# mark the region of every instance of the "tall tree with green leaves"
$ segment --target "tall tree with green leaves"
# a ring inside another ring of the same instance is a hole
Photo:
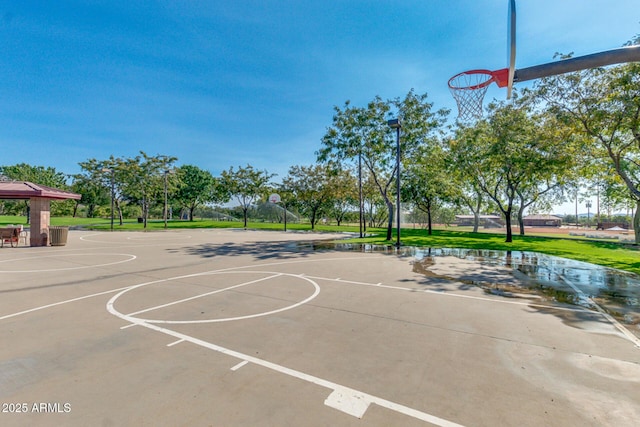
[[[296,206],[302,214],[308,217],[313,231],[322,213],[328,212],[333,201],[333,189],[330,182],[331,176],[333,172],[329,166],[321,164],[307,166],[291,166],[288,172],[288,175],[283,178],[282,185],[286,192],[291,195],[293,202],[291,204]]]
[[[125,187],[127,187],[127,178],[129,175],[126,166],[127,160],[122,158],[116,158],[112,155],[108,159],[100,160],[92,158],[78,164],[82,170],[81,174],[74,176],[74,186],[76,181],[78,181],[77,185],[80,189],[86,184],[93,186],[97,188],[88,187],[91,193],[98,193],[101,191],[97,187],[102,188],[102,191],[107,191],[110,198],[113,197],[114,207],[114,217],[117,217],[121,226],[123,225],[123,214],[122,205],[125,200]],[[86,195],[80,190],[83,197]],[[100,201],[96,200],[92,203],[97,203]]]
[[[369,228],[374,228],[383,227],[384,223],[388,223],[388,211],[387,206],[368,170],[365,170],[364,179],[362,184],[363,202],[365,221]]]
[[[412,202],[416,207],[427,215],[427,223],[428,235],[432,234],[433,213],[436,208],[452,198],[454,191],[454,183],[447,173],[446,154],[441,145],[434,142],[421,145],[411,160],[407,161],[406,170],[402,184],[403,199]]]
[[[350,169],[335,168],[328,177],[328,182],[330,193],[330,198],[328,211],[336,222],[339,227],[350,212],[354,211],[359,202],[358,189],[358,181],[356,177]]]
[[[139,204],[141,209],[141,217],[146,229],[150,207],[155,203],[160,203],[163,199],[165,174],[172,169],[173,163],[178,159],[172,156],[160,155],[151,156],[142,151],[134,158],[126,158],[118,161],[117,166],[122,182],[122,189],[124,197],[130,201]]]
[[[189,220],[193,222],[193,214],[195,209],[199,206],[206,203],[224,203],[229,200],[228,193],[220,191],[221,186],[217,179],[213,177],[211,173],[196,166],[192,165],[185,165],[176,169],[177,184],[171,199],[189,211]]]
[[[459,208],[470,211],[474,217],[472,232],[477,233],[479,229],[480,216],[487,206],[486,197],[474,178],[469,176],[463,168],[457,166],[455,162],[455,156],[448,152],[446,161],[447,167],[447,174],[451,182],[450,191],[450,200],[453,205]]]
[[[37,184],[60,189],[67,189],[67,177],[64,173],[56,171],[54,167],[34,166],[24,163],[19,164],[6,166],[0,166],[0,174],[12,180],[19,181],[28,181]]]
[[[10,180],[19,181],[26,181],[45,186],[64,190],[68,190],[67,181],[67,176],[63,173],[57,171],[54,167],[35,166],[24,163],[19,164],[0,166],[0,176],[3,176]],[[28,201],[17,201],[9,203],[14,206],[11,211],[18,213],[26,214],[28,219],[29,204]],[[51,208],[55,211],[55,202]]]
[[[243,213],[244,227],[246,230],[247,226],[248,210],[253,205],[268,191],[270,179],[276,175],[271,174],[264,170],[256,170],[250,164],[245,167],[240,167],[236,170],[231,166],[228,171],[221,172],[221,177],[224,188],[228,191],[229,195],[236,199]]]
[[[525,235],[524,220],[524,211],[531,208],[549,209],[553,203],[564,200],[565,191],[570,191],[572,183],[576,180],[582,161],[582,139],[576,136],[572,129],[558,122],[554,116],[544,113],[535,113],[530,116],[534,123],[533,133],[529,135],[529,143],[524,150],[529,153],[532,166],[527,179],[523,180],[516,190],[518,204],[517,217],[520,235]]]
[[[402,127],[400,142],[401,156],[406,158],[411,156],[415,149],[443,124],[448,110],[432,112],[433,104],[427,101],[427,94],[416,94],[412,89],[405,97],[386,101],[377,96],[364,108],[354,108],[347,102],[344,109],[336,107],[332,125],[322,139],[323,146],[318,153],[318,160],[322,162],[332,161],[341,162],[360,157],[384,200],[388,213],[387,240],[391,240],[394,215],[393,187],[396,177],[397,165],[396,132],[388,126],[387,120],[395,117],[401,119]]]
[[[77,209],[79,204],[86,206],[86,214],[87,218],[92,218],[96,216],[96,211],[99,206],[109,203],[110,199],[110,187],[102,184],[100,180],[96,180],[86,174],[81,173],[72,175],[73,183],[72,181],[71,190],[81,195],[81,199],[76,201],[73,213],[74,218],[77,214]]]
[[[352,167],[357,171],[358,189],[358,206],[361,238],[366,229],[364,185],[365,175],[363,164],[363,158],[364,144],[370,131],[366,125],[367,109],[365,108],[351,106],[350,101],[346,101],[343,108],[334,106],[333,124],[323,138],[323,148],[316,153],[320,162],[331,162],[345,169]]]
[[[640,63],[635,62],[606,68],[598,68],[542,79],[536,87],[536,94],[550,112],[556,114],[558,118],[591,138],[592,143],[590,152],[593,157],[607,158],[626,187],[630,196],[636,203],[636,213],[633,220],[636,243],[640,243]],[[640,34],[627,44],[632,45],[640,45]]]
[[[512,217],[515,209],[536,200],[541,195],[559,186],[571,161],[567,152],[563,152],[562,139],[556,139],[540,129],[545,127],[538,117],[533,117],[530,103],[518,102],[516,98],[512,103],[498,102],[489,105],[487,118],[479,121],[471,126],[463,126],[459,128],[455,139],[451,141],[450,149],[455,163],[493,202],[503,215],[506,225],[506,242],[512,242]]]

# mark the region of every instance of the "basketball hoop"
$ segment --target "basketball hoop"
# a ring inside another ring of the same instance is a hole
[[[279,203],[281,202],[281,198],[279,194],[275,193],[269,196],[269,202],[273,204]]]
[[[454,76],[449,80],[448,85],[453,96],[457,104],[459,113],[458,118],[464,121],[470,121],[482,117],[482,103],[488,87],[491,83],[495,82],[502,87],[506,85],[504,75],[509,69],[497,70],[499,71],[479,70],[472,70],[463,72]]]

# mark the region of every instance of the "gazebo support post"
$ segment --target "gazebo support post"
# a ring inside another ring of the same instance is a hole
[[[50,198],[31,197],[30,200],[30,244],[32,247],[37,246],[47,246],[48,244],[50,217]]]

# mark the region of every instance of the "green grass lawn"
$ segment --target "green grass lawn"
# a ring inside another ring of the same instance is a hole
[[[456,248],[523,251],[538,252],[623,270],[640,274],[640,253],[637,246],[609,241],[603,241],[572,236],[527,236],[513,235],[513,243],[506,243],[504,234],[482,232],[478,233],[447,229],[435,229],[432,235],[428,235],[425,229],[403,229],[401,236],[402,245],[429,248]],[[168,221],[168,229],[213,228],[243,228],[243,222],[206,220],[184,221]],[[51,225],[79,226],[95,230],[110,230],[110,219],[58,217],[52,217]],[[369,229],[366,233],[372,235],[362,239],[349,237],[348,242],[387,245],[395,244],[395,236],[391,242],[385,240],[386,234],[385,229]],[[335,226],[317,225],[315,231],[358,233],[358,226]],[[143,231],[143,225],[134,220],[129,219],[121,227],[116,220],[113,230],[124,231]],[[253,222],[248,224],[249,229],[276,230],[283,230],[283,224]],[[11,224],[26,224],[26,217],[0,216],[0,226]],[[147,231],[160,231],[164,229],[164,220],[150,220],[147,224]],[[287,224],[288,230],[307,231],[311,229],[310,224]]]
[[[58,226],[88,226],[105,224],[110,225],[110,219],[92,218],[83,218],[61,217],[51,217],[50,221],[51,225]],[[21,224],[28,227],[26,216],[20,216],[0,215],[0,227],[12,224],[13,225],[17,225]]]
[[[526,236],[514,235],[512,243],[505,243],[505,234],[481,233],[447,230],[434,230],[430,237],[425,230],[402,229],[401,238],[401,245],[406,246],[441,248],[456,248],[523,251],[538,252],[628,271],[640,274],[640,253],[637,246],[608,241],[604,241],[582,238],[567,238],[555,236]],[[355,240],[359,242],[375,244],[388,244],[383,233],[375,236]]]

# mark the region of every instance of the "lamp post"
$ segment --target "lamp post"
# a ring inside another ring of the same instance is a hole
[[[164,229],[167,229],[168,206],[168,175],[174,172],[173,170],[165,170],[164,173],[164,211],[163,215],[164,219]]]
[[[110,227],[110,231],[114,231],[114,175],[115,171],[112,169],[107,168],[103,168],[102,171],[105,172],[110,173],[111,177],[110,176],[111,186],[111,210]]]
[[[284,228],[284,232],[288,231],[287,230],[287,215],[286,202],[284,201],[282,201],[283,209],[283,214]]]
[[[586,200],[585,206],[586,206],[588,211],[587,220],[587,228],[590,228],[590,208],[592,207],[592,203],[589,199],[587,202]]]
[[[400,179],[400,138],[401,122],[399,118],[393,119],[387,121],[388,126],[396,130],[396,189],[397,231],[396,247],[400,249],[401,220],[400,219],[400,190],[401,186]]]
[[[363,200],[362,174],[362,149],[360,146],[358,157],[358,176],[359,198],[359,234],[360,238],[363,238],[363,225],[364,216],[363,211],[364,207]]]
[[[286,233],[287,229],[287,213],[286,202],[284,201],[282,202],[283,206],[283,207],[284,214],[283,212],[284,219],[283,217],[284,223],[284,230]]]

